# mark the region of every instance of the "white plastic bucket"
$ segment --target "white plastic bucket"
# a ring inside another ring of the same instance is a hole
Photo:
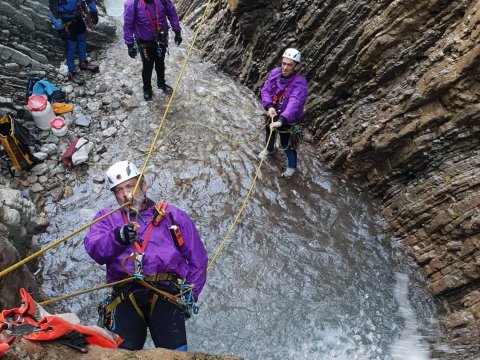
[[[50,124],[55,117],[55,115],[51,106],[47,99],[47,97],[43,95],[31,95],[28,101],[27,106],[32,116],[37,127],[43,130],[48,130],[52,127]]]
[[[60,116],[58,116],[53,119],[50,124],[52,133],[57,136],[64,136],[67,132],[67,126],[66,122],[64,118]]]

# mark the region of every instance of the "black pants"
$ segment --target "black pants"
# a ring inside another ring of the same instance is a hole
[[[153,295],[152,291],[135,292],[135,299],[144,316],[145,321],[141,318],[129,299],[127,298],[115,307],[113,314],[113,320],[112,331],[121,336],[124,342],[118,347],[129,350],[139,350],[143,348],[146,338],[148,326],[155,347],[170,349],[186,350],[187,343],[184,312],[181,308],[169,302],[158,299],[150,316],[151,301]]]
[[[145,42],[141,40],[138,40],[138,48],[142,59],[143,67],[142,71],[143,89],[145,91],[152,91],[151,80],[154,65],[156,70],[157,78],[157,86],[162,87],[165,83],[165,54],[167,50],[167,47],[163,45],[159,45],[154,41]]]

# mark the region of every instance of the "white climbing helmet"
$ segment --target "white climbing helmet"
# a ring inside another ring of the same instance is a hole
[[[287,48],[289,49],[286,49],[282,56],[283,57],[290,59],[300,64],[301,58],[300,52],[297,49],[291,48]]]
[[[134,164],[129,161],[122,161],[114,163],[107,171],[106,174],[106,183],[109,190],[112,190],[115,186],[128,180],[136,177],[140,175],[140,171],[138,169]]]

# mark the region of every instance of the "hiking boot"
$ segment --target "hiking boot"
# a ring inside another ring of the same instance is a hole
[[[79,85],[82,85],[84,82],[83,78],[75,71],[76,72],[69,72],[68,75],[68,79],[72,82]]]
[[[290,179],[292,177],[296,170],[295,168],[287,168],[285,172],[283,174],[282,172],[282,177],[286,179]]]
[[[158,88],[162,90],[165,94],[169,95],[172,94],[173,90],[173,88],[166,84],[158,84]]]
[[[143,94],[145,102],[146,101],[150,101],[152,98],[152,91],[150,90],[144,90]]]
[[[266,149],[265,149],[261,151],[258,155],[260,159],[265,159],[272,156],[273,155],[273,151],[269,151]]]
[[[84,62],[80,62],[79,65],[80,70],[85,70],[90,71],[93,73],[98,73],[99,71],[99,66],[97,65],[91,64],[87,61],[82,61]]]

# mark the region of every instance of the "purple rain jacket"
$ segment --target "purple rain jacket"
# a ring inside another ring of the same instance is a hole
[[[124,24],[123,28],[124,32],[124,42],[129,45],[134,43],[134,35],[138,40],[151,41],[155,39],[155,33],[149,18],[147,14],[142,0],[139,0],[135,20],[134,17],[134,4],[135,0],[127,0],[124,5]],[[155,7],[158,7],[158,13],[162,30],[167,34],[169,28],[167,22],[167,17],[174,32],[182,31],[181,29],[175,7],[170,0],[154,0],[152,4],[145,3],[154,23],[156,20],[156,12]]]
[[[194,225],[186,213],[168,203],[167,210],[167,215],[158,226],[153,228],[144,252],[143,261],[143,271],[145,275],[150,275],[171,272],[176,273],[179,278],[185,279],[186,283],[194,285],[193,290],[194,295],[197,300],[206,280],[206,272],[208,260],[206,250]],[[128,277],[121,265],[125,257],[131,255],[133,251],[133,245],[124,246],[115,240],[115,230],[126,223],[121,209],[91,226],[88,234],[84,239],[84,245],[87,253],[98,263],[106,266],[106,283],[117,281]],[[154,212],[153,201],[149,207],[139,213],[145,221],[146,225],[139,217],[139,238],[143,239],[150,223]],[[184,241],[180,251],[176,248],[169,230],[170,224],[169,212],[171,212],[175,221],[181,230]],[[135,271],[133,261],[129,259],[125,263],[127,269],[132,275]],[[95,215],[94,220],[112,210],[110,209],[102,209]],[[131,220],[135,219],[132,213]]]
[[[263,106],[265,110],[274,103],[273,99],[275,95],[279,96],[283,90],[287,88],[284,98],[279,109],[282,116],[286,119],[288,124],[298,121],[303,116],[304,106],[307,97],[308,87],[306,80],[295,70],[292,76],[288,78],[281,77],[281,66],[271,71],[260,92]]]

